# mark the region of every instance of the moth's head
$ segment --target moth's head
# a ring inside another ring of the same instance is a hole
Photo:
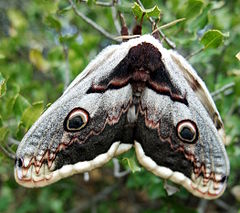
[[[91,102],[87,101],[81,101],[81,98],[73,95],[63,96],[45,111],[38,120],[27,133],[22,140],[16,152],[15,173],[15,178],[18,183],[27,187],[35,187],[47,185],[62,178],[62,177],[58,170],[68,164],[72,164],[74,160],[74,156],[69,156],[78,154],[76,153],[71,153],[72,146],[76,142],[83,143],[89,128],[91,124],[91,120],[89,112]]]

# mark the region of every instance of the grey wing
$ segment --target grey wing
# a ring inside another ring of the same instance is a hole
[[[189,85],[195,93],[198,98],[207,111],[212,120],[213,120],[214,124],[218,131],[223,143],[226,144],[225,139],[224,126],[221,118],[213,100],[205,84],[197,74],[196,72],[188,62],[180,55],[176,52],[171,50],[169,52],[176,69],[180,72],[181,72],[184,77],[188,83]]]
[[[218,197],[223,193],[226,186],[226,181],[229,174],[229,161],[223,143],[223,127],[221,119],[213,101],[205,85],[185,59],[176,53],[162,49],[162,60],[169,74],[170,81],[173,82],[172,86],[173,90],[179,91],[178,94],[170,94],[165,95],[148,88],[146,88],[142,96],[139,111],[138,130],[135,147],[138,159],[142,165],[160,177],[171,180],[182,185],[188,190],[197,196],[212,199]],[[192,80],[198,83],[198,91],[197,93],[191,82]],[[158,73],[155,78],[156,85],[158,83],[158,76],[162,73]]]
[[[229,174],[229,163],[226,152],[218,132],[207,112],[193,92],[189,91],[186,96],[189,105],[172,100],[167,96],[161,95],[150,89],[146,89],[141,100],[141,106],[139,110],[138,130],[135,145],[138,160],[146,168],[162,178],[169,179],[176,183],[184,186],[189,191],[195,195],[209,199],[216,198],[222,194],[226,186],[226,181]],[[192,129],[196,137],[192,140],[188,140],[191,135],[186,128]]]
[[[21,141],[16,154],[15,177],[17,182],[27,187],[36,187],[48,185],[70,175],[77,173],[90,171],[104,164],[112,158],[115,154],[119,154],[131,148],[132,144],[129,144],[128,137],[122,137],[128,134],[125,127],[126,117],[126,112],[130,105],[132,100],[132,90],[130,85],[126,85],[118,89],[113,90],[109,89],[102,91],[94,91],[90,88],[97,88],[98,84],[110,75],[112,71],[119,61],[127,53],[124,48],[117,49],[117,46],[112,46],[105,50],[76,78],[60,98],[43,113],[35,124],[31,128]]]

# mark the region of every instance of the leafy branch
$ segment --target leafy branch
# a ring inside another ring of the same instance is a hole
[[[175,42],[173,42],[167,38],[163,32],[159,29],[158,31],[160,35],[170,48],[175,49],[176,47],[177,46],[173,43]],[[156,23],[155,22],[152,18],[153,17],[149,17],[149,20],[154,27]],[[137,3],[144,9],[145,9],[141,1],[142,0],[136,0]]]

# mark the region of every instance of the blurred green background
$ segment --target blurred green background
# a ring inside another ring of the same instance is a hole
[[[123,212],[127,213],[186,212],[240,212],[240,62],[236,56],[240,49],[240,1],[176,0],[160,1],[148,0],[142,1],[146,9],[158,5],[161,12],[160,26],[181,18],[187,19],[163,30],[168,39],[174,42],[178,51],[189,59],[214,95],[216,104],[224,121],[227,137],[227,150],[231,165],[231,171],[228,186],[222,197],[213,201],[205,201],[193,196],[181,187],[178,192],[171,196],[166,195],[163,180],[157,177],[134,164],[134,153],[130,152],[126,156],[130,163],[122,163],[123,157],[119,157],[123,171],[132,165],[131,170],[135,171],[121,178],[114,177],[112,162],[100,169],[91,172],[89,181],[85,182],[81,174],[60,181],[48,187],[37,189],[29,189],[19,186],[15,181],[13,175],[14,162],[13,157],[18,143],[29,128],[42,112],[61,95],[69,81],[74,79],[98,53],[103,48],[114,42],[101,34],[75,14],[70,6],[69,1],[59,0],[14,0],[6,1],[0,0],[0,139],[1,149],[6,149],[0,151],[0,212]],[[114,7],[100,6],[98,1],[73,1],[80,12],[95,22],[115,37],[119,35],[119,19],[114,17],[120,10],[124,15],[130,31],[136,23],[134,16],[138,11],[133,9],[134,1],[121,0]],[[146,17],[143,24],[143,33],[151,33],[151,26]],[[101,1],[111,5],[112,1]],[[164,45],[169,48],[167,44],[163,41]]]

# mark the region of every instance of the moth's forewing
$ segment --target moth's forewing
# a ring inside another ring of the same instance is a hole
[[[132,93],[131,86],[127,85],[119,90],[109,90],[103,93],[89,93],[87,92],[91,86],[110,74],[112,70],[118,63],[115,56],[116,48],[114,45],[106,49],[93,61],[89,65],[71,84],[60,98],[46,110],[23,138],[18,148],[16,155],[15,177],[17,182],[27,187],[36,187],[48,185],[70,175],[77,173],[89,171],[104,164],[108,161],[115,155],[125,151],[131,148],[132,144],[124,144],[125,140],[122,140],[122,136],[128,134],[124,127],[128,109],[132,101]],[[88,115],[88,120],[86,125],[78,131],[67,131],[65,123],[70,114],[74,114],[76,110],[84,109]],[[120,60],[124,55],[124,50],[118,56]]]

